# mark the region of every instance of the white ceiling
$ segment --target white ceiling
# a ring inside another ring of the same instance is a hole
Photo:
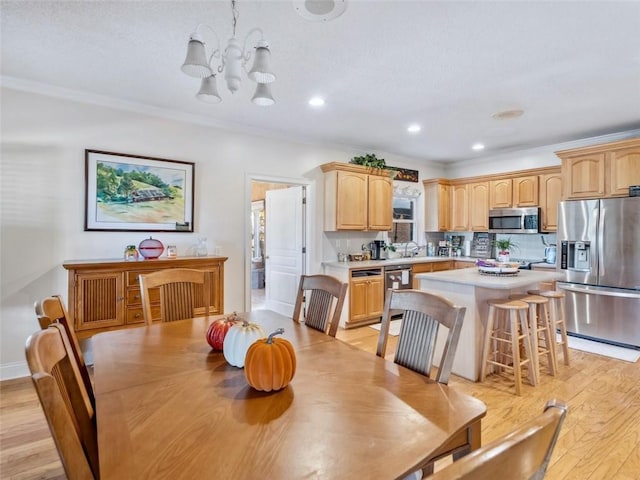
[[[179,70],[185,56],[188,37],[198,23],[211,24],[224,42],[232,33],[229,1],[1,1],[2,24],[1,71],[3,85],[136,109],[231,129],[367,152],[399,154],[429,161],[463,160],[640,128],[640,2],[636,1],[472,1],[349,1],[345,14],[329,22],[309,22],[296,13],[292,1],[238,1],[239,16],[237,30],[240,39],[254,26],[262,27],[272,49],[272,67],[278,78],[272,86],[277,105],[259,108],[249,101],[255,87],[245,76],[240,91],[234,96],[219,82],[222,104],[208,105],[194,99],[200,83]],[[511,120],[495,120],[491,114],[508,109],[524,109],[524,116]],[[327,103],[323,109],[311,109],[306,102],[313,95],[324,95]],[[410,123],[420,123],[422,132],[411,135],[405,130]],[[476,142],[487,144],[484,153],[473,152],[469,147]]]

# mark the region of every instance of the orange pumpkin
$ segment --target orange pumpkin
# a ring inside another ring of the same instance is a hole
[[[280,338],[274,338],[275,335],[284,333],[284,329],[280,328],[266,338],[260,339],[253,343],[249,348],[246,355],[244,364],[245,368],[245,376],[249,385],[257,390],[269,392],[275,390],[279,390],[287,386],[293,378],[296,368],[296,356],[292,345],[288,340]]]

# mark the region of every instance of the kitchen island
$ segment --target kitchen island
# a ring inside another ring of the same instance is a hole
[[[442,295],[456,304],[467,308],[452,371],[453,373],[473,381],[478,381],[480,372],[483,338],[488,312],[487,300],[508,298],[511,294],[525,292],[530,289],[537,288],[538,284],[563,279],[565,274],[554,271],[520,270],[513,276],[496,276],[480,274],[477,268],[470,269],[454,270],[416,274],[421,290]],[[440,355],[446,336],[446,329],[441,329],[438,334],[436,358]]]

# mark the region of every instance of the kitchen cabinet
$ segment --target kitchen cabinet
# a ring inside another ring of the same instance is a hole
[[[640,184],[640,138],[562,151],[556,153],[562,160],[563,199],[607,198],[621,196],[629,196],[629,186]]]
[[[490,188],[490,209],[501,208],[510,208],[513,204],[513,183],[511,178],[503,178],[501,179],[492,180],[489,182]]]
[[[489,183],[485,181],[486,182],[475,182],[468,185],[469,203],[468,211],[469,211],[469,231],[488,231],[489,201]]]
[[[449,260],[444,261],[436,261],[420,263],[416,263],[412,265],[413,269],[413,289],[419,289],[420,285],[420,281],[415,277],[416,274],[423,273],[427,273],[436,271],[440,271],[449,270],[453,268],[453,262]]]
[[[212,305],[210,309],[211,314],[224,314],[224,264],[226,257],[211,256],[209,257],[188,257],[173,259],[160,259],[139,261],[105,260],[67,261],[62,264],[68,272],[68,308],[75,330],[80,338],[86,338],[102,331],[138,326],[144,322],[142,310],[139,282],[139,275],[169,268],[188,268],[207,271],[210,276]],[[160,314],[159,297],[159,289],[150,290],[153,317],[159,319]]]
[[[455,269],[459,269],[474,268],[475,266],[475,262],[471,261],[461,261],[455,260],[453,268]]]
[[[423,181],[424,191],[425,225],[424,230],[429,232],[446,231],[450,231],[451,211],[450,205],[451,195],[451,187],[447,181],[440,179]]]
[[[528,175],[520,177],[495,179],[489,182],[489,208],[509,208],[538,206],[538,175]]]
[[[466,184],[454,185],[451,188],[451,212],[450,231],[467,231],[469,223],[469,199],[468,188]]]
[[[321,168],[324,173],[325,200],[324,217],[324,231],[390,231],[392,227],[392,214],[393,186],[391,178],[387,171],[348,164],[334,162],[329,164],[322,165]]]
[[[562,177],[559,172],[548,174],[540,175],[539,180],[539,193],[541,222],[540,227],[541,231],[546,232],[556,232],[558,225],[558,205],[561,200],[562,192]]]
[[[381,268],[371,270],[352,270],[349,285],[349,317],[344,328],[349,328],[369,323],[373,323],[382,317],[384,305],[384,279]]]

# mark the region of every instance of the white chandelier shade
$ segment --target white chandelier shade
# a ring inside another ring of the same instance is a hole
[[[273,105],[275,101],[268,85],[277,79],[269,66],[271,54],[268,44],[264,38],[261,29],[255,28],[249,31],[245,38],[243,47],[235,37],[235,28],[238,15],[234,0],[232,0],[233,28],[233,35],[228,41],[225,50],[221,51],[219,38],[214,30],[207,25],[199,24],[189,38],[186,57],[181,69],[186,75],[202,79],[201,86],[195,98],[207,103],[220,103],[222,99],[218,92],[216,81],[217,74],[223,73],[227,89],[233,94],[240,89],[242,81],[242,71],[244,70],[248,78],[257,83],[256,92],[252,98],[254,104],[264,106]],[[213,33],[218,46],[207,56],[206,45],[200,30],[205,28]],[[261,36],[255,46],[255,52],[247,48],[248,37],[257,32]],[[252,67],[248,72],[246,66],[252,55],[255,59]],[[219,59],[218,65],[214,67],[215,59]]]

